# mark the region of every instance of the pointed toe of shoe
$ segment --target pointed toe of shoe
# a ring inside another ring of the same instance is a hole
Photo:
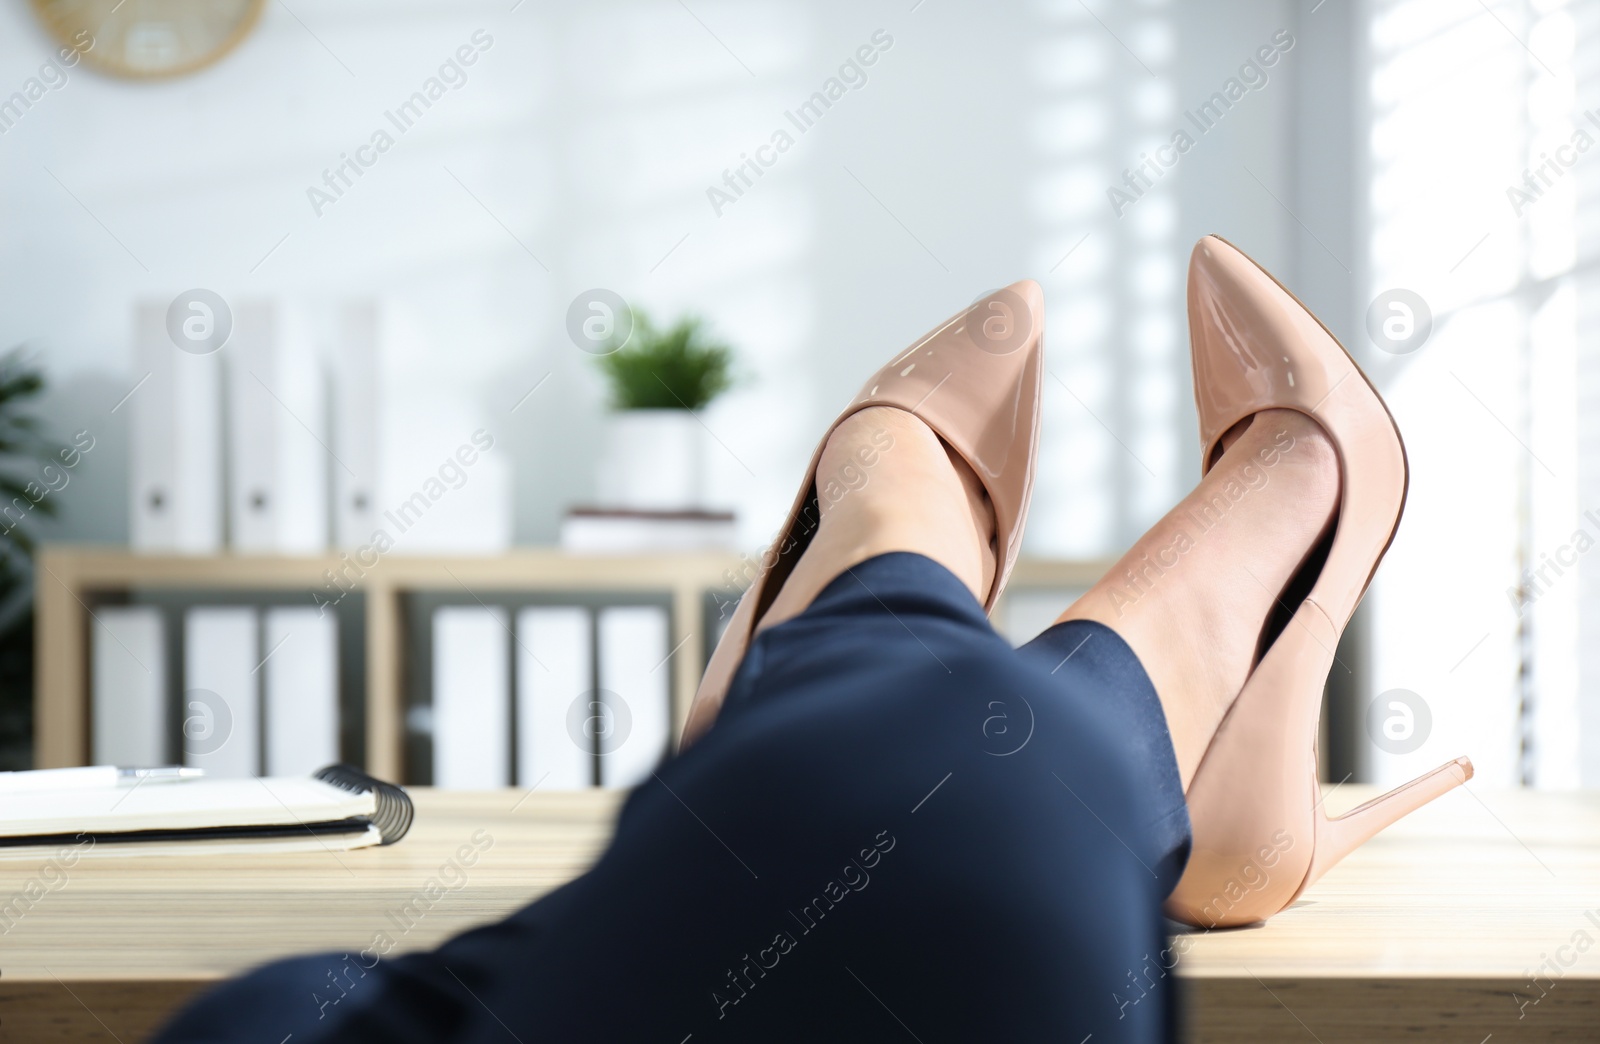
[[[852,409],[885,404],[909,411],[924,421],[973,468],[986,488],[996,515],[999,568],[988,605],[992,605],[1017,557],[1035,477],[1043,367],[1044,296],[1040,285],[1030,278],[991,292],[931,331],[868,380]]]
[[[1034,280],[1026,279],[993,291],[977,300],[955,319],[952,331],[965,339],[967,345],[990,357],[1001,358],[1020,357],[1015,360],[1019,367],[1027,355],[1038,352],[1042,344],[1044,301],[1042,289]]]
[[[1012,284],[1005,288],[1005,292],[1013,294],[1022,299],[1034,315],[1041,315],[1044,304],[1044,297],[1042,288],[1037,281],[1030,279],[1023,279]]]
[[[1209,464],[1222,434],[1250,415],[1268,408],[1292,408],[1315,416],[1333,390],[1358,371],[1349,356],[1312,313],[1246,254],[1220,237],[1209,235],[1200,239],[1192,251],[1187,292],[1195,398],[1200,425],[1202,460]]]

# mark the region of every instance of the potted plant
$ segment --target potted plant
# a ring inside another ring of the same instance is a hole
[[[641,312],[635,309],[630,337],[598,361],[609,385],[611,411],[597,489],[603,507],[637,511],[691,511],[703,506],[702,444],[705,428],[695,415],[733,385],[733,350],[710,337],[701,319],[688,315],[667,328],[658,328]]]
[[[32,553],[35,545],[29,530],[37,518],[56,514],[57,503],[49,494],[59,484],[66,486],[61,463],[76,464],[76,454],[62,449],[60,462],[53,460],[56,451],[32,411],[44,386],[44,377],[19,347],[0,357],[0,506],[7,510],[0,513],[0,771],[31,768],[33,673]]]

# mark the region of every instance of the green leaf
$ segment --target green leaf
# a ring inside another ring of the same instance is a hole
[[[24,526],[15,523],[36,516],[54,516],[58,506],[48,492],[37,504],[27,494],[28,483],[38,480],[39,466],[54,462],[56,449],[42,434],[43,427],[37,417],[21,411],[44,390],[44,377],[25,356],[22,348],[15,348],[0,357],[0,456],[12,458],[6,462],[9,471],[0,472],[0,531],[0,571],[0,578],[9,581],[18,568],[16,560],[30,555],[35,544]],[[2,512],[7,508],[11,509],[9,517]]]
[[[633,309],[634,329],[624,345],[597,360],[610,385],[612,406],[617,409],[702,409],[734,385],[732,348],[709,337],[700,318],[686,315],[665,331],[655,326],[641,310]]]

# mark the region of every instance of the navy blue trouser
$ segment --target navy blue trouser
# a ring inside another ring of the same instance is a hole
[[[1133,653],[1110,629],[1086,621],[1058,625],[1017,651],[995,634],[967,589],[946,569],[917,554],[886,554],[837,577],[803,615],[766,631],[753,643],[714,729],[628,797],[609,847],[590,872],[497,923],[465,933],[433,951],[377,958],[357,976],[343,953],[277,961],[207,993],[156,1038],[164,1042],[450,1041],[593,1042],[841,1041],[1008,1042],[1154,1041],[1169,1038],[1174,1020],[1171,979],[1162,973],[1163,923],[1158,909],[1187,858],[1190,824],[1157,695]]]

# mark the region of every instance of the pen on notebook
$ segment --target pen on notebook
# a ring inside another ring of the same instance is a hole
[[[0,793],[85,789],[115,787],[130,787],[144,783],[178,782],[203,777],[204,769],[175,766],[165,766],[141,768],[109,766],[80,767],[7,772],[0,772]]]

